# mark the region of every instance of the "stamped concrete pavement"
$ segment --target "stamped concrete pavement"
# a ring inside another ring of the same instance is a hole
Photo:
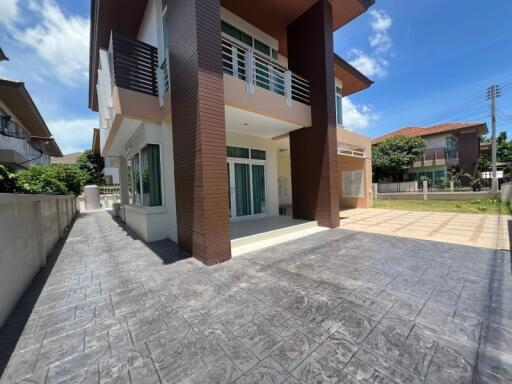
[[[1,383],[399,383],[512,383],[512,292],[511,261],[509,252],[344,230],[331,230],[235,258],[218,266],[205,267],[193,259],[185,259],[168,240],[146,245],[129,233],[104,212],[80,215],[53,261],[38,277],[0,333],[0,361]]]

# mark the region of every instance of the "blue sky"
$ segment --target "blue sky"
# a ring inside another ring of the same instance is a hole
[[[512,137],[512,30],[510,23],[512,12],[512,2],[499,0],[480,1],[476,0],[425,0],[421,1],[399,0],[377,0],[371,10],[335,33],[335,51],[365,71],[375,82],[370,88],[350,97],[350,101],[368,119],[350,121],[358,130],[372,137],[406,126],[436,124],[451,121],[486,121],[490,129],[489,105],[485,98],[485,89],[492,84],[503,84],[502,97],[497,100],[498,109],[508,117],[498,114],[498,131],[506,130]],[[369,122],[358,126],[357,121]],[[360,108],[366,105],[365,112]]]
[[[453,121],[487,121],[490,127],[489,108],[484,95],[487,87],[492,84],[504,84],[502,97],[498,101],[498,131],[507,130],[512,137],[512,29],[510,25],[512,2],[500,0],[481,1],[477,0],[377,0],[371,10],[335,33],[335,51],[351,62],[375,81],[371,88],[345,99],[344,106],[345,123],[348,128],[373,137],[409,125],[425,125]],[[0,0],[0,45],[11,60],[0,64],[0,76],[24,81],[64,153],[69,153],[91,147],[92,128],[98,125],[97,115],[87,109],[88,89],[89,0]]]

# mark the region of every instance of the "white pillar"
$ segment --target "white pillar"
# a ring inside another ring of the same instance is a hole
[[[454,182],[452,181],[450,181],[450,192],[454,192]]]
[[[374,183],[372,184],[373,190],[373,198],[374,200],[378,199],[378,183]]]
[[[120,202],[122,206],[127,205],[129,204],[129,200],[128,179],[128,173],[127,162],[125,158],[123,157],[119,157],[120,168],[119,169],[120,192]]]
[[[285,94],[286,104],[290,108],[292,104],[292,86],[291,71],[287,70],[284,74],[284,90]]]
[[[255,93],[254,92],[254,57],[253,50],[249,48],[245,54],[245,64],[246,74],[247,92],[251,94]]]
[[[427,200],[428,198],[428,182],[427,180],[423,180],[423,200]]]

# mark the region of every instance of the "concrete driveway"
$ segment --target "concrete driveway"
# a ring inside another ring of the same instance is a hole
[[[512,383],[512,278],[509,252],[344,230],[328,230],[291,242],[241,256],[209,269],[192,259],[184,259],[171,242],[165,241],[146,245],[116,224],[106,212],[84,214],[77,220],[61,250],[34,283],[0,333],[0,368],[3,383],[238,383],[350,383]]]
[[[501,215],[454,213],[409,211],[385,209],[353,209],[340,212],[341,228],[360,231],[427,240],[431,240],[496,249],[510,250],[509,230],[509,223],[512,224],[512,216]]]

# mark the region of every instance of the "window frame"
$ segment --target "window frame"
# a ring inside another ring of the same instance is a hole
[[[153,142],[146,142],[140,146],[138,150],[133,152],[130,156],[126,158],[127,162],[131,162],[131,174],[132,182],[131,184],[132,202],[128,204],[129,206],[147,209],[161,208],[165,207],[164,180],[163,165],[162,144]],[[143,197],[144,191],[142,175],[142,152],[148,145],[154,145],[158,146],[159,155],[160,175],[160,184],[161,204],[159,205],[151,206],[143,205]],[[140,194],[140,203],[136,203],[135,194],[135,172],[133,164],[135,156],[139,156],[138,165],[139,174],[140,176],[138,182],[139,182]]]
[[[269,60],[278,62],[279,56],[279,50],[255,37],[255,36],[248,33],[236,26],[227,21],[221,19],[221,35],[229,39],[234,39],[237,43],[241,44],[246,47],[251,49],[258,53],[268,58]],[[223,30],[223,24],[235,30],[240,33],[240,39],[228,33]],[[256,47],[257,42],[260,46],[261,45],[269,48],[269,52],[265,53]],[[251,45],[242,39],[242,35],[251,38]]]
[[[365,198],[365,173],[364,169],[355,170],[347,171],[342,172],[342,198]],[[354,173],[361,173],[361,185],[360,194],[358,195],[355,194],[354,183]],[[345,182],[345,176],[350,174],[351,179],[350,190],[349,192],[348,187]]]
[[[339,128],[343,126],[343,112],[342,114],[343,103],[342,86],[339,84],[335,84],[335,102],[336,120],[336,124]],[[338,98],[339,100],[339,104],[340,110],[338,112]]]

